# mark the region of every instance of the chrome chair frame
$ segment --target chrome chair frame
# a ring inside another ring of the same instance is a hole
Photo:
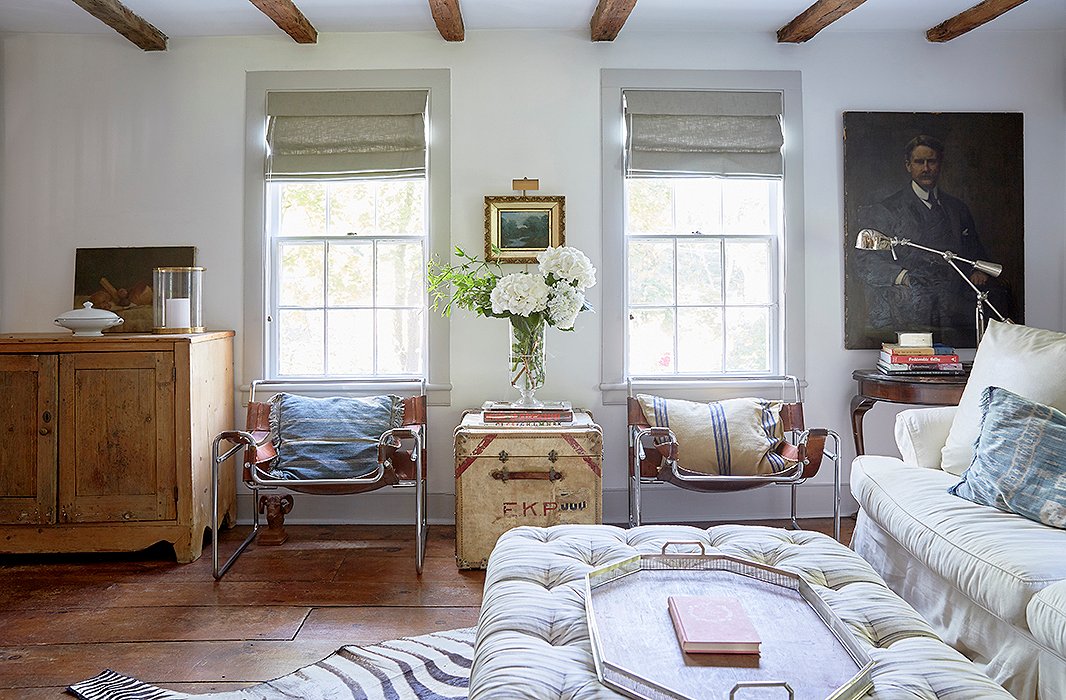
[[[805,458],[786,471],[778,474],[741,476],[725,475],[700,475],[680,467],[674,451],[662,458],[668,463],[673,478],[681,482],[706,485],[707,489],[692,488],[697,491],[713,492],[715,486],[737,487],[723,490],[742,490],[777,484],[790,485],[791,499],[790,523],[794,529],[800,529],[797,517],[797,488],[809,478],[804,476],[804,467],[809,464],[809,459]],[[629,445],[633,462],[629,465],[628,486],[628,505],[629,527],[641,526],[642,485],[665,484],[669,483],[655,477],[643,477],[639,467],[646,456],[644,438],[666,439],[668,444],[677,445],[676,435],[668,428],[630,426]],[[834,538],[840,541],[841,464],[840,451],[841,439],[834,430],[825,429],[826,436],[832,438],[833,450],[823,450],[823,457],[832,460],[834,467],[833,518]],[[796,403],[802,403],[798,378],[790,375],[771,377],[751,377],[738,379],[782,380],[792,384]],[[794,445],[805,445],[811,429],[789,431]],[[633,397],[632,381],[629,380],[627,390],[628,396]],[[738,377],[730,377],[729,381],[736,381]]]
[[[289,487],[293,480],[275,478],[255,464],[249,466],[252,479],[241,479],[253,494],[253,529],[226,561],[220,567],[218,542],[219,504],[219,480],[221,465],[237,453],[249,449],[255,449],[264,443],[248,431],[226,431],[215,437],[212,444],[212,522],[217,524],[212,529],[212,572],[215,580],[221,579],[261,530],[261,523],[258,505],[260,490],[294,489]],[[413,441],[412,458],[416,478],[388,484],[394,488],[415,488],[416,514],[416,574],[422,575],[428,536],[427,478],[423,470],[423,449],[425,442],[422,425],[388,429],[378,439],[379,456],[383,450],[405,439]],[[377,468],[369,476],[340,479],[315,479],[299,480],[299,486],[335,486],[372,484],[380,480],[389,466],[389,459],[379,461]],[[340,383],[356,384],[352,381],[316,380],[287,381],[283,380],[254,380],[250,386],[249,403],[254,402],[257,387],[262,384],[282,387],[289,385],[330,387]],[[419,395],[425,396],[425,380],[418,380]],[[414,382],[383,382],[376,380],[367,384],[405,384]],[[223,441],[232,444],[225,452],[221,452]]]

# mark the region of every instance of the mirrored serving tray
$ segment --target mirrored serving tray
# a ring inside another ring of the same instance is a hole
[[[586,574],[586,614],[598,676],[605,685],[628,696],[645,700],[736,700],[792,698],[838,700],[859,699],[871,688],[871,659],[849,629],[811,586],[796,574],[735,557],[705,554],[700,542],[671,542],[663,546],[662,554],[636,556]],[[732,596],[740,599],[762,640],[760,654],[689,654],[682,652],[668,611],[667,600],[670,595]],[[695,553],[665,553],[670,546],[682,546]]]

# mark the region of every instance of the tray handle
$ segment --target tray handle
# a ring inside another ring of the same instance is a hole
[[[700,551],[699,556],[706,556],[706,551],[702,542],[698,541],[667,541],[662,545],[661,554],[665,555],[668,547],[672,545],[695,545],[699,547]],[[698,556],[696,555],[687,555],[690,556]]]
[[[751,681],[735,683],[729,695],[729,700],[734,700],[738,692],[746,688],[759,688],[782,687],[787,691],[789,700],[794,700],[795,694],[792,688],[787,682],[781,681]]]

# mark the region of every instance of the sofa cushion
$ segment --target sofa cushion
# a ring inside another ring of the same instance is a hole
[[[984,413],[974,461],[962,476],[962,480],[948,491],[952,494],[968,500],[1018,514],[1049,526],[1066,529],[1066,414],[1053,408],[1025,399],[1000,387],[987,387],[982,398]]]
[[[783,441],[783,427],[780,415],[783,402],[752,398],[740,398],[704,403],[638,394],[637,399],[650,426],[670,428],[678,442],[678,461],[685,469],[705,473],[727,475],[746,475],[769,474],[785,471],[795,464],[772,451]]]
[[[1066,374],[1061,370],[1066,364],[1066,333],[1057,332],[991,321],[979,347],[945,445],[942,452],[942,469],[959,476],[972,462],[981,416],[980,399],[985,388],[992,385],[1004,388],[1026,398],[1066,411]]]
[[[1066,658],[1066,581],[1061,581],[1040,591],[1030,602],[1027,609],[1027,619],[1030,631],[1037,640],[1060,655]]]
[[[905,462],[924,468],[941,469],[941,451],[946,441],[956,409],[955,405],[942,407],[911,409],[902,411],[896,415],[894,432],[897,446]]]
[[[1026,628],[1026,607],[1034,595],[1051,584],[1066,578],[1066,531],[1051,528],[1016,515],[954,497],[946,490],[955,483],[955,477],[942,471],[916,468],[890,457],[860,456],[853,462],[851,489],[866,514],[893,537],[903,548],[988,611],[1015,626]]]

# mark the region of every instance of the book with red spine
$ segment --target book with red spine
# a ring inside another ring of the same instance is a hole
[[[482,420],[486,423],[567,423],[573,421],[573,410],[562,410],[560,411],[482,411]]]
[[[668,609],[682,650],[687,653],[759,654],[761,641],[757,631],[739,599],[734,597],[688,596],[668,596]]]
[[[889,352],[883,350],[879,358],[889,364],[951,364],[960,362],[960,357],[956,354],[913,354],[902,352]]]

